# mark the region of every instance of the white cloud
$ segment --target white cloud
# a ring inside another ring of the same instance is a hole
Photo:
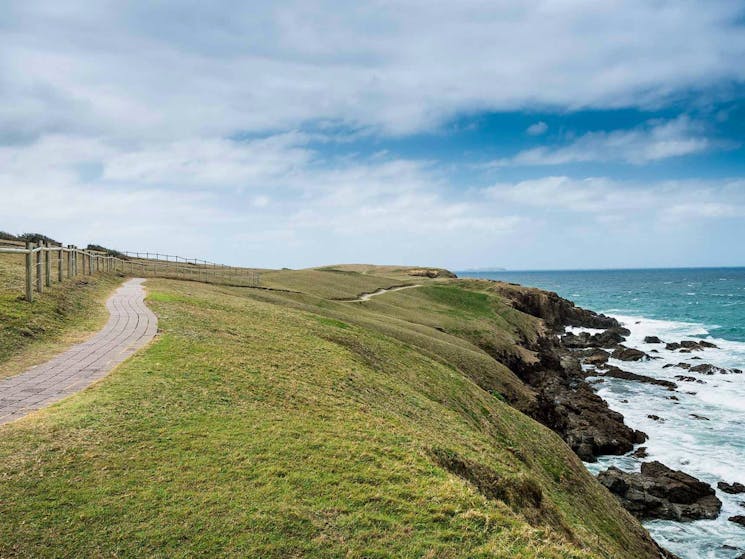
[[[599,222],[629,223],[640,220],[657,220],[670,224],[683,224],[690,220],[745,217],[745,180],[739,179],[710,181],[690,180],[641,183],[614,180],[603,177],[576,179],[565,176],[550,176],[541,178],[510,183],[500,183],[486,189],[486,194],[494,200],[510,202],[525,207],[539,208],[546,211],[587,214],[591,220]]]
[[[383,0],[350,4],[313,0],[306,2],[234,2],[226,5],[128,2],[93,9],[89,3],[66,2],[65,9],[53,10],[43,3],[11,1],[4,4],[0,66],[0,129],[7,138],[27,138],[46,133],[76,132],[138,139],[182,139],[194,136],[219,137],[238,131],[292,129],[305,122],[327,120],[399,133],[431,128],[456,113],[478,110],[508,110],[539,106],[573,109],[584,107],[649,107],[686,92],[727,85],[745,79],[745,34],[737,23],[742,13],[736,1],[709,0],[704,11],[694,0],[654,2],[631,0],[625,2],[553,1],[536,3],[492,2],[431,3],[418,1],[391,3]]]
[[[431,130],[457,114],[544,108],[561,112],[580,108],[655,107],[691,93],[703,100],[745,80],[745,43],[737,2],[711,0],[704,11],[694,0],[603,2],[578,1],[433,3],[425,1],[345,3],[318,0],[211,4],[164,2],[49,3],[12,0],[3,4],[0,59],[0,223],[8,231],[41,230],[68,242],[96,241],[122,248],[158,250],[227,261],[277,266],[360,260],[479,265],[486,254],[489,261],[564,254],[566,241],[581,221],[605,227],[608,239],[623,239],[609,229],[621,224],[684,226],[690,222],[736,222],[742,215],[744,185],[727,181],[633,184],[606,179],[543,178],[481,189],[452,180],[438,163],[402,158],[384,144],[375,156],[331,157],[318,150],[307,130],[348,133],[350,142],[365,134],[402,134]],[[559,148],[525,152],[515,158],[531,164],[591,160],[641,163],[705,151],[713,145],[696,123],[684,117],[631,130],[588,134]],[[547,132],[538,121],[526,133]]]
[[[539,136],[544,134],[548,130],[548,126],[544,121],[539,121],[529,126],[526,130],[526,134],[533,136]]]
[[[496,161],[491,165],[496,166],[521,165],[559,165],[568,163],[622,161],[638,165],[669,158],[698,153],[708,150],[715,143],[706,137],[704,127],[699,123],[693,122],[687,116],[683,115],[675,119],[666,121],[655,120],[635,129],[606,132],[589,132],[561,147],[551,147],[543,146],[522,151],[513,157]]]
[[[329,161],[308,147],[308,137],[298,134],[279,134],[252,141],[212,140],[151,144],[137,152],[99,141],[60,136],[44,137],[32,145],[0,148],[0,220],[3,229],[17,232],[33,229],[78,245],[93,241],[128,250],[155,250],[236,262],[236,252],[225,253],[227,239],[242,239],[262,253],[263,265],[320,264],[333,258],[334,244],[343,239],[339,252],[372,241],[422,246],[438,239],[501,237],[524,225],[526,219],[483,204],[482,199],[451,198],[449,184],[431,162],[391,158],[383,154]],[[286,252],[297,249],[293,262]],[[93,172],[85,166],[95,162]],[[385,250],[395,254],[395,246]]]
[[[235,141],[218,138],[186,140],[145,146],[135,151],[124,151],[107,160],[103,174],[103,180],[135,183],[186,186],[257,186],[290,173],[296,168],[305,166],[313,155],[304,145],[307,141],[306,136],[295,133],[287,133],[250,141]]]

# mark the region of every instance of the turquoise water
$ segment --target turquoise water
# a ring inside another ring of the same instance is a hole
[[[644,362],[610,362],[624,370],[677,382],[676,401],[671,400],[669,392],[658,386],[596,376],[598,394],[625,417],[626,423],[647,433],[648,460],[658,460],[673,468],[685,471],[715,486],[719,480],[745,482],[745,374],[700,375],[699,382],[682,381],[674,376],[688,373],[680,369],[663,365],[684,362],[691,364],[710,363],[721,367],[745,369],[745,268],[700,269],[458,273],[462,277],[477,277],[507,281],[554,291],[583,307],[614,316],[632,331],[625,345],[649,352],[656,350],[658,359]],[[717,490],[717,495],[723,502],[722,513],[717,520],[681,523],[668,521],[645,522],[645,526],[660,544],[685,559],[734,558],[745,552],[745,528],[728,521],[728,517],[745,513],[745,495],[729,495]],[[711,341],[719,347],[692,354],[682,354],[642,341],[651,334],[667,341],[700,338]],[[638,471],[641,462],[630,456],[602,457],[596,464],[586,464],[593,474],[612,465],[628,471]],[[658,415],[663,421],[652,420],[648,415]],[[709,420],[695,419],[693,414]]]
[[[501,272],[478,273],[459,272],[460,277],[479,277],[507,281],[554,291],[583,307],[611,314],[636,315],[665,320],[704,324],[712,336],[735,341],[745,341],[745,268],[701,268],[688,269],[617,270]]]

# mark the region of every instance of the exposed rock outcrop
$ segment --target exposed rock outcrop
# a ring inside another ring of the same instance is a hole
[[[646,360],[651,359],[649,355],[642,351],[634,348],[629,348],[624,346],[620,346],[611,353],[611,357],[623,361],[635,361]]]
[[[645,343],[654,344],[659,344],[664,343],[659,337],[655,336],[647,336],[643,339]]]
[[[602,372],[603,376],[611,377],[626,380],[634,381],[661,386],[673,391],[677,386],[674,382],[638,374],[626,371],[614,366],[608,366]]]
[[[498,294],[511,301],[513,307],[525,313],[543,319],[547,326],[555,332],[563,332],[566,326],[571,326],[600,329],[621,328],[616,319],[578,307],[572,302],[561,297],[557,293],[531,288],[509,286],[495,281],[494,289]],[[624,329],[627,336],[629,331]]]
[[[562,337],[562,345],[567,348],[573,349],[596,348],[614,348],[624,341],[623,329],[614,327],[606,330],[600,333],[592,334],[585,332],[581,332],[577,334],[570,332],[566,334]]]
[[[737,374],[742,374],[742,370],[738,369],[728,369],[704,363],[698,365],[689,367],[689,371],[701,374],[709,375],[718,374],[728,374],[732,373]]]
[[[559,434],[582,460],[593,462],[601,454],[625,454],[647,439],[645,434],[626,425],[621,414],[610,409],[605,401],[599,397],[585,379],[586,374],[580,366],[578,349],[596,350],[605,345],[615,347],[629,332],[614,319],[578,307],[554,293],[494,282],[493,289],[520,310],[543,320],[550,331],[536,340],[523,340],[521,344],[538,358],[529,362],[520,356],[499,354],[492,346],[482,348],[508,367],[536,392],[536,403],[534,407],[524,411]],[[568,350],[553,333],[563,333],[567,326],[605,330],[596,334],[565,335],[571,340],[580,340],[574,347]],[[602,362],[605,356],[598,352],[595,358]]]
[[[604,365],[608,360],[610,356],[610,353],[602,349],[589,349],[579,353],[579,355],[584,363],[590,365]]]
[[[641,464],[641,473],[624,472],[613,466],[598,475],[599,481],[613,493],[627,510],[642,520],[656,518],[681,521],[685,520],[712,519],[718,517],[722,504],[711,486],[681,471],[675,471],[656,461]]]
[[[646,446],[639,446],[630,456],[640,459],[646,458],[648,455],[648,450]]]
[[[716,486],[722,491],[729,494],[738,494],[745,493],[745,485],[739,482],[728,483],[720,480]]]
[[[597,456],[607,454],[621,455],[631,451],[635,445],[644,442],[647,438],[646,434],[625,425],[621,414],[610,409],[605,401],[597,395],[587,383],[583,381],[570,388],[563,386],[561,382],[553,381],[542,385],[538,401],[538,409],[534,416],[561,435],[580,458],[585,461],[594,462]]]
[[[701,351],[708,348],[715,348],[719,347],[710,342],[703,340],[684,340],[680,342],[671,342],[666,344],[665,348],[672,351],[679,350],[682,352]]]
[[[682,375],[677,375],[676,374],[675,379],[680,381],[683,382],[695,382],[701,384],[706,384],[706,381],[701,380],[694,377]]]
[[[457,278],[457,275],[450,271],[445,269],[433,268],[422,268],[420,269],[412,269],[407,272],[409,276],[417,277],[440,278]]]

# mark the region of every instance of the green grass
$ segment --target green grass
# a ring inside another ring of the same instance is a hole
[[[103,305],[106,298],[122,280],[112,275],[79,276],[74,279],[66,279],[61,283],[55,283],[41,295],[35,293],[35,300],[31,303],[24,300],[24,261],[22,255],[0,254],[0,378],[21,372],[27,367],[38,363],[60,351],[64,347],[82,339],[101,328],[109,316]]]
[[[332,268],[328,269],[284,270],[262,273],[261,278],[262,285],[273,288],[305,293],[328,299],[347,299],[356,297],[360,294],[373,292],[379,289],[400,285],[421,283],[420,278],[364,274]]]
[[[149,303],[158,316],[161,333],[153,343],[95,386],[25,419],[0,428],[0,557],[352,557],[651,558],[657,556],[640,525],[598,484],[560,438],[504,402],[505,398],[528,405],[532,395],[507,368],[495,361],[477,342],[487,340],[506,347],[520,337],[534,335],[541,324],[509,307],[484,284],[470,284],[466,292],[455,281],[386,294],[364,303],[342,303],[317,295],[369,289],[364,279],[333,272],[316,272],[338,278],[304,294],[202,285],[194,282],[148,280]]]

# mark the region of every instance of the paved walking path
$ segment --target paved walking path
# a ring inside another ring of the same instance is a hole
[[[157,318],[144,303],[145,292],[142,283],[146,280],[136,277],[124,283],[105,303],[111,316],[104,328],[89,340],[74,347],[43,364],[31,368],[23,373],[0,381],[0,424],[15,420],[81,390],[107,374],[115,367],[152,339],[157,329]]]

